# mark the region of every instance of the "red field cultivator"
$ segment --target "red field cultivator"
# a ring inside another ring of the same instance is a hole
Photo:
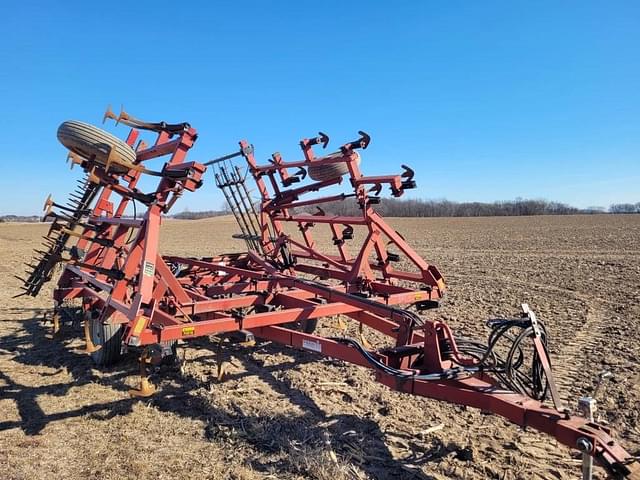
[[[520,317],[488,321],[492,332],[487,343],[456,337],[444,322],[421,318],[419,312],[438,307],[445,291],[445,281],[436,267],[427,263],[375,210],[384,187],[397,197],[416,186],[411,169],[405,165],[397,175],[369,176],[361,174],[359,153],[369,145],[370,137],[362,131],[358,139],[344,144],[336,152],[321,156],[316,151],[330,142],[326,134],[300,141],[303,160],[287,161],[277,152],[264,164],[257,164],[252,144],[242,140],[237,151],[206,163],[188,162],[185,157],[198,136],[189,124],[146,123],[122,113],[117,117],[109,110],[105,116],[132,127],[125,142],[93,126],[78,122],[64,122],[58,130],[58,138],[70,151],[70,159],[87,173],[68,203],[61,206],[48,199],[44,208],[51,225],[43,249],[24,282],[25,294],[36,296],[44,283],[51,279],[57,263],[65,265],[54,292],[54,330],[63,322],[80,318],[84,323],[87,350],[99,365],[115,364],[126,350],[140,350],[142,381],[134,396],[149,396],[155,390],[146,377],[146,366],[174,353],[176,341],[205,336],[227,336],[246,341],[257,337],[371,368],[377,380],[394,390],[474,407],[497,414],[518,425],[532,427],[585,454],[584,472],[588,472],[592,457],[614,478],[640,478],[638,462],[613,440],[606,428],[593,422],[588,413],[574,417],[562,405],[551,372],[545,328],[525,304]],[[206,168],[212,169],[216,184],[222,190],[241,231],[236,237],[246,241],[247,252],[195,257],[160,256],[158,245],[161,220],[183,193],[200,188]],[[363,338],[326,337],[315,333],[319,319],[338,315],[377,331],[390,339],[380,348],[373,347]],[[327,215],[327,203],[348,199],[358,207],[356,216]],[[159,178],[156,189],[145,194],[136,187],[142,175]],[[142,129],[157,136],[150,147],[137,139]],[[324,228],[331,241],[319,243],[312,234]],[[161,170],[146,168],[150,159],[165,158]],[[317,194],[325,188],[335,192],[345,184],[347,193]],[[133,216],[124,215],[130,205],[135,207]],[[588,406],[593,403],[586,397],[581,403]],[[542,402],[549,396],[554,407]]]

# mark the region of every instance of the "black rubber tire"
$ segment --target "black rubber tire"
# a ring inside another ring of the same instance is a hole
[[[110,366],[116,364],[122,357],[121,348],[122,350],[122,342],[123,328],[122,324],[105,324],[100,321],[100,315],[95,315],[95,318],[88,313],[90,320],[90,332],[94,345],[101,347],[91,354],[92,359],[97,366]]]
[[[83,122],[71,120],[63,122],[59,127],[57,133],[58,140],[68,149],[74,153],[88,159],[94,158],[94,161],[102,165],[106,165],[111,150],[114,149],[114,153],[113,158],[122,164],[110,163],[109,170],[118,173],[126,173],[129,169],[127,166],[133,165],[136,159],[136,153],[131,146],[115,136],[101,129],[89,124]]]
[[[307,172],[310,178],[315,181],[322,181],[331,180],[343,176],[349,172],[347,164],[343,162],[337,163],[316,166],[312,165],[307,168]],[[342,153],[337,153],[328,156],[327,158],[334,156],[342,156]],[[359,153],[356,162],[360,163]]]

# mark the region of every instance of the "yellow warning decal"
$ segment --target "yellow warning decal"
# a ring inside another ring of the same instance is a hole
[[[423,298],[423,294],[421,293],[415,293],[414,300],[416,300],[417,301],[422,299]]]
[[[148,319],[144,316],[140,315],[141,316],[138,316],[135,322],[133,329],[133,335],[136,336],[140,336],[140,335],[146,324]]]
[[[182,328],[182,335],[194,335],[195,333],[195,327],[191,326],[192,327],[186,327]]]

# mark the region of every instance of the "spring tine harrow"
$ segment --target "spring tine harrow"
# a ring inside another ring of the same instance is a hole
[[[34,251],[40,255],[38,263],[30,268],[27,274],[27,278],[23,281],[23,287],[27,295],[36,296],[42,287],[51,277],[55,266],[62,259],[61,255],[65,250],[71,233],[76,227],[85,225],[80,220],[90,212],[89,208],[99,190],[100,186],[87,181],[87,177],[77,181],[80,188],[76,189],[78,199],[72,201],[65,206],[54,202],[49,194],[44,204],[45,214],[44,218],[52,217],[55,218],[43,243],[47,249],[45,251],[37,249]],[[54,212],[54,208],[67,213],[65,215]]]
[[[227,188],[228,188],[225,182],[223,182],[219,174],[215,173],[216,184],[223,194],[231,212],[233,215],[241,231],[241,235],[239,238],[243,239],[249,249],[255,249],[254,239],[253,239],[248,231],[244,219],[240,215],[237,207],[237,203],[233,200]]]
[[[258,231],[252,227],[252,220],[251,215],[247,208],[247,201],[251,204],[251,199],[245,199],[237,184],[238,179],[233,178],[227,171],[224,164],[216,164],[218,169],[217,178],[217,186],[224,192],[227,202],[237,221],[243,236],[249,248],[255,251],[261,251],[260,237]]]
[[[259,220],[258,213],[255,207],[255,203],[252,199],[251,195],[251,191],[247,188],[246,183],[246,174],[242,175],[240,167],[236,165],[235,168],[235,173],[239,187],[241,187],[243,191],[244,197],[250,207],[251,211],[251,215],[252,221],[255,221],[256,225],[259,225]]]
[[[260,236],[259,229],[259,220],[249,193],[245,184],[245,178],[242,177],[236,167],[235,171],[230,169],[229,174],[231,181],[231,188],[235,189],[238,198],[241,204],[242,214],[246,217],[248,225],[252,234],[256,239],[257,251],[261,251],[259,240]]]

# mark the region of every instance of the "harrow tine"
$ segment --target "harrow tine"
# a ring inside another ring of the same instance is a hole
[[[216,350],[216,355],[215,353],[217,368],[217,379],[220,383],[223,381],[227,371],[228,362],[224,361],[223,353],[222,351],[222,347],[224,340],[223,338],[219,338]]]
[[[82,164],[86,159],[72,152],[69,152],[66,159],[66,162],[70,164],[70,170],[73,170],[74,166]]]
[[[50,193],[45,200],[44,204],[43,205],[43,211],[47,212],[49,208],[53,201],[52,199],[52,195]]]
[[[60,224],[56,221],[58,220],[54,220],[51,224],[47,233],[47,236],[49,236],[57,232],[60,227]]]
[[[95,231],[100,227],[78,221],[84,216],[91,213],[89,206],[97,193],[99,189],[90,182],[89,174],[82,178],[76,180],[76,188],[69,196],[68,202],[63,205],[55,203],[50,194],[45,201],[43,221],[52,220],[47,235],[43,237],[43,248],[48,250],[34,249],[36,265],[27,265],[32,269],[27,280],[20,278],[24,286],[25,294],[36,296],[43,284],[51,279],[53,270],[59,262],[68,262],[69,260],[62,257],[61,253],[71,250],[65,247],[70,234],[77,226]],[[57,208],[67,213],[60,213],[52,210]]]
[[[140,140],[136,146],[135,151],[138,152],[145,150],[148,146],[148,145],[144,140]]]
[[[219,165],[219,170],[224,181],[224,185],[228,190],[229,196],[227,196],[227,201],[231,207],[231,199],[237,212],[237,217],[240,219],[238,223],[242,222],[241,228],[243,233],[248,237],[246,241],[249,247],[253,250],[259,251],[258,244],[259,243],[251,238],[256,234],[250,227],[241,204],[232,187],[233,183],[224,165]]]
[[[116,124],[122,123],[133,128],[147,130],[157,132],[166,132],[171,134],[175,134],[183,132],[189,129],[190,125],[186,122],[175,124],[169,124],[163,121],[155,123],[143,121],[134,117],[125,111],[123,106],[121,106],[121,111],[117,119]]]
[[[99,350],[102,346],[96,346],[93,341],[91,336],[90,331],[89,319],[85,319],[83,323],[84,323],[83,327],[85,339],[85,347],[84,352],[90,354],[95,352]]]
[[[108,118],[117,122],[118,118],[112,110],[111,104],[109,104],[103,116],[102,122],[103,124],[105,123]]]
[[[148,397],[154,394],[157,389],[149,380],[149,373],[147,369],[147,364],[157,364],[159,360],[158,355],[162,355],[159,351],[148,346],[144,348],[144,349],[139,359],[139,364],[140,372],[139,370],[140,379],[138,388],[133,388],[128,391],[130,397],[142,397],[140,398]]]
[[[65,203],[66,208],[67,207],[72,211],[80,213],[81,212],[83,212],[82,206],[79,202],[74,204],[69,202]]]
[[[58,312],[54,312],[52,316],[52,337],[56,339],[59,335],[61,326],[60,321],[60,316]]]
[[[360,342],[364,347],[364,348],[368,350],[372,350],[373,348],[369,341],[366,338],[364,334],[364,324],[360,323],[358,331],[359,332],[359,336]]]
[[[57,219],[70,223],[75,222],[75,219],[66,215],[51,211],[50,212],[46,212],[46,213],[43,217],[43,221],[47,219],[49,217],[54,217],[52,218]]]
[[[235,164],[235,168],[231,168],[231,173],[235,188],[240,199],[245,213],[249,221],[251,228],[250,230],[254,237],[255,238],[260,238],[259,227],[260,223],[258,217],[254,204],[251,200],[251,196],[245,184],[246,175],[243,175],[239,166]],[[257,248],[257,251],[262,251],[262,245],[259,240],[254,240],[254,243]]]
[[[62,205],[57,203],[52,200],[51,195],[49,195],[46,200],[44,206],[44,211],[49,213],[54,207],[65,211],[77,214],[85,214],[89,211],[85,209],[80,209],[76,207]]]

